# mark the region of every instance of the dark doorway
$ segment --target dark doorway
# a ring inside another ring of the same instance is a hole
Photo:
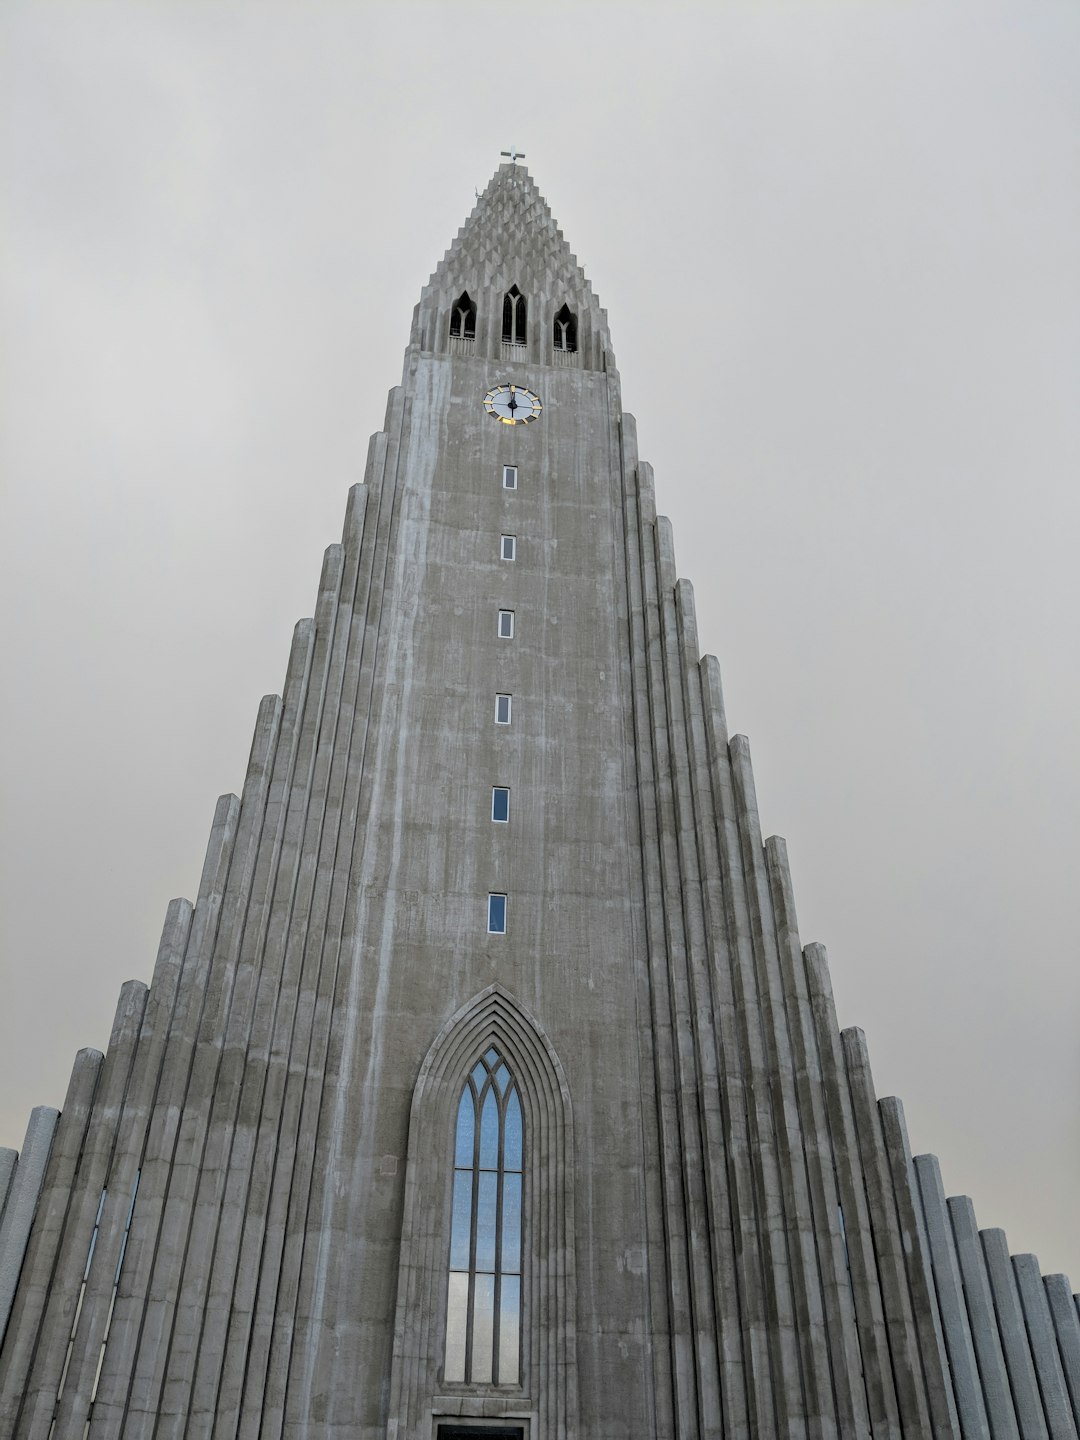
[[[477,1426],[468,1422],[438,1425],[437,1440],[524,1440],[524,1429],[518,1426]]]

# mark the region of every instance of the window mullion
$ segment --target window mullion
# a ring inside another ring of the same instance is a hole
[[[480,1097],[470,1079],[469,1083],[473,1096],[474,1119],[469,1258],[469,1268],[467,1294],[466,1335],[464,1372],[466,1384],[471,1382],[473,1365],[473,1334],[475,1301],[477,1229],[478,1213],[481,1105]]]

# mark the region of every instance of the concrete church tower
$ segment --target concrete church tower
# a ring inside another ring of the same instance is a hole
[[[727,735],[716,660],[699,655],[692,602],[622,402],[605,316],[525,169],[501,167],[422,294],[398,387],[348,505],[342,543],[326,550],[314,619],[298,623],[282,694],[262,702],[242,795],[219,800],[198,897],[170,905],[151,986],[125,985],[106,1055],[79,1053],[62,1113],[35,1111],[22,1156],[0,1170],[0,1436],[234,1440],[610,1440],[709,1437],[1075,1437],[1080,1423],[1080,1315],[1066,1280],[1007,1250],[1001,1231],[978,1231],[969,1200],[945,1200],[934,1158],[911,1159],[898,1101],[876,1100],[861,1031],[837,1031],[824,950],[799,942],[783,841],[760,836],[747,742]]]

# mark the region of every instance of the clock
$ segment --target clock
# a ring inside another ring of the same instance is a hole
[[[538,396],[523,386],[512,384],[502,384],[494,387],[485,395],[483,403],[488,414],[502,423],[512,425],[528,423],[538,417],[543,407]]]

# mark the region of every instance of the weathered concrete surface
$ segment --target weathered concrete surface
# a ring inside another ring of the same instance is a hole
[[[35,1107],[29,1121],[21,1153],[5,1150],[2,1218],[0,1222],[0,1338],[5,1333],[48,1160],[59,1112],[47,1107]]]
[[[748,742],[727,734],[717,661],[700,656],[693,602],[621,396],[605,314],[526,172],[503,166],[420,297],[402,375],[349,502],[341,542],[326,549],[313,615],[296,626],[282,693],[261,702],[242,793],[218,801],[197,900],[169,907],[151,987],[125,986],[107,1056],[78,1060],[36,1210],[24,1215],[22,1267],[0,1365],[0,1432],[17,1440],[70,1434],[152,1440],[430,1440],[441,1419],[501,1421],[535,1440],[783,1436],[788,1440],[987,1435],[1061,1434],[1073,1342],[1065,1294],[980,1249],[970,1209],[947,1208],[934,1162],[912,1161],[898,1101],[876,1099],[864,1037],[838,1030],[823,949],[801,944],[784,841],[761,835]],[[444,1378],[454,1121],[467,1074],[489,1044],[511,1065],[526,1117],[521,1383],[464,1385]],[[529,426],[497,424],[482,405],[489,388],[513,381],[536,391],[544,410]],[[514,284],[528,300],[526,343],[502,341],[502,298]],[[576,316],[578,350],[555,349],[553,316],[567,303]],[[465,290],[477,307],[474,337],[450,333],[451,315]],[[508,896],[507,933],[487,933],[488,894]],[[491,787],[510,789],[510,821],[491,823]],[[513,696],[512,724],[494,724],[495,695]],[[496,635],[501,610],[514,611],[514,637]]]

